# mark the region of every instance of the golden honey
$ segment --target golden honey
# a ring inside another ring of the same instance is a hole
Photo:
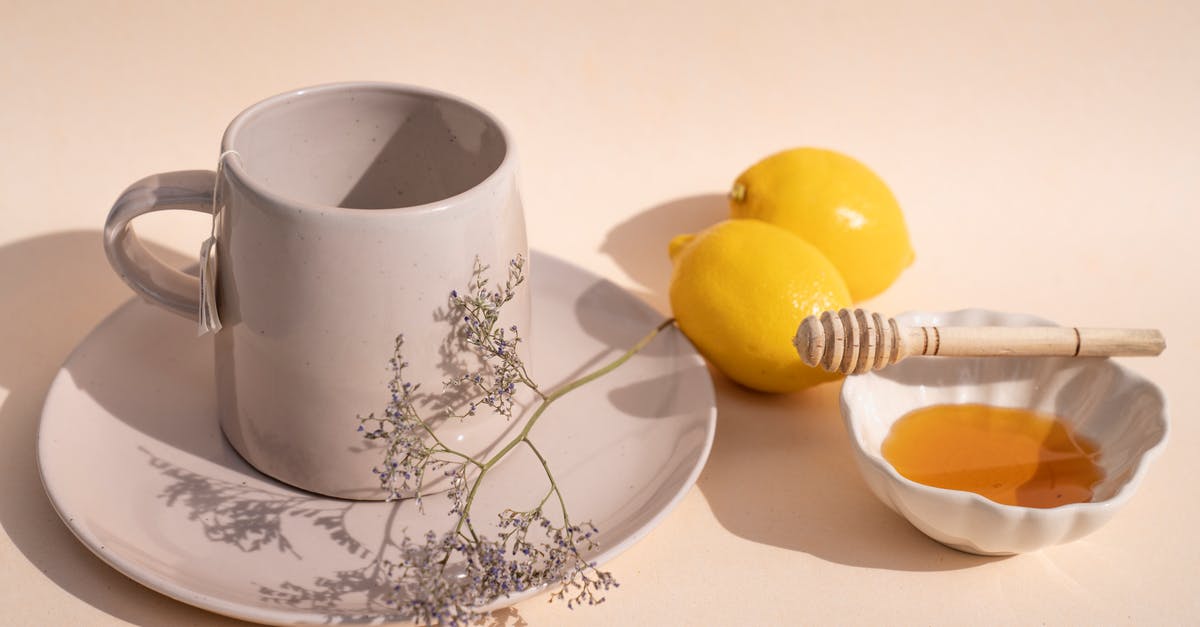
[[[1103,470],[1095,463],[1100,453],[1095,443],[1073,432],[1069,425],[1056,416],[1027,410],[976,404],[938,405],[918,409],[905,415],[895,422],[882,447],[883,457],[908,479],[931,486],[974,492],[1001,504],[1040,508],[1090,501],[1095,487],[1103,477]]]

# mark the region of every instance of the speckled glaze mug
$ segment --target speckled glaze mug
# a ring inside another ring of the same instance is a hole
[[[153,175],[133,184],[117,199],[105,226],[105,248],[112,266],[137,293],[174,312],[198,320],[201,301],[199,279],[159,263],[139,242],[129,224],[137,215],[171,208],[213,213],[216,245],[216,307],[223,327],[213,335],[220,424],[230,443],[253,467],[286,483],[324,495],[360,499],[384,498],[372,469],[383,459],[357,432],[357,416],[382,411],[389,399],[389,364],[397,334],[405,334],[406,379],[436,391],[445,377],[442,347],[449,328],[434,313],[446,307],[449,291],[467,286],[476,257],[502,274],[511,258],[528,253],[512,143],[501,124],[484,111],[455,97],[423,89],[383,83],[343,83],[296,90],[264,100],[235,117],[223,136],[220,171],[184,171]],[[449,420],[438,435],[462,449],[482,452],[493,446],[506,426],[502,420],[477,426]],[[531,316],[527,287],[507,306],[505,321],[528,331]]]

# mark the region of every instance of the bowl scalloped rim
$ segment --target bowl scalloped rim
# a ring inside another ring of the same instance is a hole
[[[1140,451],[1136,467],[1113,494],[1099,501],[1068,504],[1052,508],[1038,508],[1001,504],[976,493],[930,486],[913,481],[903,476],[881,455],[865,446],[856,428],[858,415],[850,398],[855,394],[866,394],[873,373],[848,377],[843,383],[840,395],[841,411],[858,464],[866,481],[878,498],[924,533],[950,547],[967,552],[985,555],[1009,555],[1025,551],[1011,550],[989,550],[966,538],[952,538],[928,528],[927,521],[913,519],[893,489],[883,493],[868,475],[871,468],[905,489],[927,494],[950,505],[992,510],[1007,518],[1036,522],[1089,512],[1100,512],[1100,520],[1078,538],[1099,527],[1129,501],[1141,482],[1151,462],[1161,454],[1169,437],[1170,428],[1165,396],[1157,385],[1120,364],[1112,362],[1118,373],[1135,383],[1142,385],[1154,395],[1162,409],[1158,413],[1161,435],[1158,440]],[[1053,322],[1031,315],[972,308],[946,312],[909,311],[894,317],[901,325],[938,325],[950,318],[961,326],[999,325],[1004,326],[1057,325]],[[952,358],[937,357],[933,359],[949,362]],[[902,363],[890,368],[904,368]]]

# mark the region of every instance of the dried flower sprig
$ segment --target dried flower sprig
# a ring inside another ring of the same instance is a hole
[[[441,472],[448,480],[453,527],[441,535],[431,531],[420,539],[404,538],[396,558],[387,563],[397,602],[420,623],[458,625],[479,618],[478,609],[502,596],[558,583],[551,600],[565,601],[569,607],[604,603],[606,591],[619,586],[611,574],[583,556],[597,548],[598,529],[589,522],[572,523],[565,499],[544,455],[530,438],[531,431],[553,401],[621,366],[674,322],[668,318],[612,363],[547,393],[536,385],[519,355],[520,329],[500,323],[501,308],[512,300],[525,280],[525,259],[518,257],[509,263],[504,283],[493,286],[485,275],[489,268],[476,259],[471,280],[464,292],[450,292],[446,319],[454,323],[448,345],[466,348],[476,356],[480,366],[445,380],[442,398],[430,398],[405,379],[404,337],[397,336],[391,367],[390,400],[382,415],[359,416],[359,429],[367,439],[383,443],[383,463],[374,470],[390,501],[411,494],[420,506],[428,473]],[[530,509],[506,509],[498,515],[498,535],[491,539],[477,530],[470,517],[474,500],[488,472],[519,446],[524,446],[538,459],[548,482],[544,496]],[[421,415],[418,406],[439,407],[443,418],[478,419],[511,419],[520,389],[531,390],[539,403],[517,435],[492,455],[479,459],[448,446]]]

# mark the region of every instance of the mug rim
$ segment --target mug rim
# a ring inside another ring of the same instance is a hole
[[[369,215],[422,214],[446,210],[482,193],[501,179],[507,177],[515,162],[515,149],[510,133],[497,117],[471,101],[439,90],[412,85],[380,81],[348,81],[315,85],[294,89],[268,97],[246,108],[231,121],[223,134],[221,144],[220,167],[241,186],[264,199],[290,208],[350,215]],[[275,107],[290,99],[308,95],[352,90],[364,90],[411,95],[452,102],[471,110],[497,129],[504,141],[504,155],[493,171],[471,187],[456,194],[425,203],[410,206],[379,208],[357,208],[311,202],[276,192],[256,180],[245,171],[240,156],[232,147],[239,131],[258,113]],[[225,159],[230,151],[238,159]]]

